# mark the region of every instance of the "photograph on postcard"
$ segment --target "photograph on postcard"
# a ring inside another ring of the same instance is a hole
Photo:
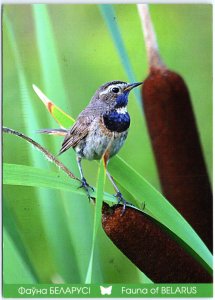
[[[2,8],[3,122],[3,293],[5,297],[173,297],[212,297],[212,259],[213,239],[212,186],[212,4],[54,4],[5,4]]]

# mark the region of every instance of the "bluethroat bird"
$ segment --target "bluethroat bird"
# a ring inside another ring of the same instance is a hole
[[[90,195],[89,191],[92,187],[88,184],[84,176],[81,164],[81,159],[94,160],[100,160],[105,153],[106,157],[106,162],[107,164],[109,159],[117,153],[123,145],[127,137],[130,124],[130,117],[127,111],[128,97],[130,91],[134,88],[142,84],[142,82],[134,83],[130,84],[122,81],[113,81],[104,84],[98,88],[87,107],[80,113],[75,123],[71,128],[67,130],[66,135],[59,153],[60,155],[72,147],[75,151],[77,156],[77,162],[80,172],[82,185],[90,200]],[[123,197],[113,178],[107,170],[107,175],[113,185],[116,192],[116,197],[119,203],[123,203],[123,211],[124,213],[127,201]],[[46,129],[39,132],[50,133],[54,131]]]

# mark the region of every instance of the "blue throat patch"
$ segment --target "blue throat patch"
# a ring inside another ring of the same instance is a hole
[[[117,108],[126,107],[128,103],[128,97],[129,91],[128,91],[124,93],[119,95],[116,99],[116,103],[115,108]]]
[[[130,117],[128,113],[122,114],[117,112],[116,110],[113,110],[103,116],[104,122],[105,125],[108,130],[118,132],[122,132],[128,129],[130,125]]]

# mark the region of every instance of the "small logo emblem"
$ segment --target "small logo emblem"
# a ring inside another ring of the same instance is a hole
[[[106,287],[100,286],[101,295],[107,295],[105,294],[110,295],[111,295],[112,291],[112,286]]]

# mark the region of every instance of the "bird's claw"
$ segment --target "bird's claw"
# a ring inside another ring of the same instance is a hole
[[[91,188],[93,192],[94,190],[94,188],[88,184],[85,178],[83,177],[81,180],[81,186],[80,184],[79,188],[84,188],[85,192],[86,191],[88,199],[89,199],[89,202],[91,199],[95,199],[94,198],[90,196],[89,188],[90,190]]]
[[[123,216],[125,212],[126,208],[126,205],[129,204],[131,204],[125,200],[120,192],[117,192],[116,195],[113,195],[117,198],[118,204],[122,203],[123,204],[122,213],[121,211],[121,216]]]

